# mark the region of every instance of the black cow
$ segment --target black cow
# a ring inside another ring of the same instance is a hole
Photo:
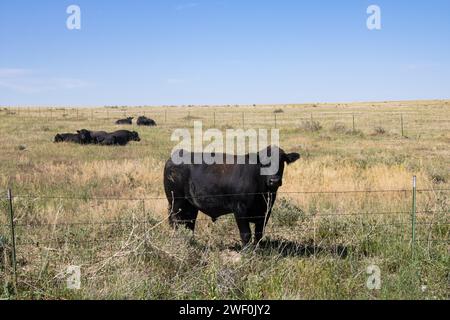
[[[249,223],[255,223],[255,243],[258,243],[261,239],[275,201],[278,188],[282,185],[282,179],[285,163],[290,164],[296,161],[301,157],[298,153],[286,153],[277,147],[268,147],[256,154],[241,156],[240,161],[243,156],[246,164],[237,164],[238,156],[234,156],[234,164],[175,164],[171,158],[166,163],[164,171],[164,186],[169,205],[169,220],[171,225],[176,227],[181,224],[194,231],[198,211],[201,211],[215,220],[222,215],[233,213],[239,230],[241,239],[244,245],[248,244],[252,235]],[[268,168],[267,160],[274,152],[275,148],[279,149],[278,172],[272,175],[261,175],[261,168]],[[193,161],[195,156],[203,155],[188,153],[188,157]],[[249,158],[258,160],[254,164],[250,164]],[[222,159],[226,159],[224,154],[216,154]],[[174,154],[183,154],[184,150],[180,150]]]
[[[82,144],[88,144],[92,142],[93,140],[90,131],[83,129],[82,130],[78,130],[76,134],[66,133],[61,134],[57,134],[54,139],[54,143],[67,142]]]
[[[106,135],[102,137],[101,138],[98,143],[105,146],[116,145],[118,144],[116,139],[113,135],[109,134]],[[127,143],[125,143],[121,145],[125,145]]]
[[[94,144],[98,144],[103,141],[108,134],[106,131],[90,131],[91,137],[92,137],[92,141]]]
[[[137,120],[137,125],[140,126],[155,126],[157,125],[155,121],[152,119],[148,118],[144,116],[139,116]]]
[[[123,145],[121,146],[128,144],[129,141],[139,141],[141,140],[138,133],[134,131],[123,130],[119,130],[114,132],[105,134],[106,135],[101,135],[97,136],[97,140],[99,144],[104,145]]]
[[[116,123],[118,125],[131,125],[132,123],[133,117],[127,117],[129,118],[117,120]]]

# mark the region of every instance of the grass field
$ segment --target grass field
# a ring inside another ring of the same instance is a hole
[[[88,109],[50,108],[0,108],[0,193],[10,187],[13,191],[17,243],[18,293],[14,294],[9,255],[11,250],[6,198],[0,200],[0,238],[2,298],[65,299],[336,299],[449,299],[449,260],[450,148],[450,101],[411,101],[368,103],[267,106],[173,107],[115,107]],[[239,236],[234,222],[229,215],[214,223],[201,213],[194,238],[183,230],[174,231],[169,228],[162,179],[164,163],[175,144],[169,139],[175,128],[191,128],[194,121],[202,121],[205,128],[279,128],[282,149],[301,153],[302,159],[286,169],[284,180],[264,241],[258,249],[239,251]],[[158,128],[130,127],[140,133],[142,141],[122,147],[85,146],[53,143],[54,134],[82,129],[116,131],[114,119],[143,115],[156,119]],[[81,289],[67,290],[65,273],[68,265],[81,266]],[[416,241],[412,247],[412,178],[415,174],[418,183]],[[381,290],[369,290],[367,268],[372,265],[380,267]]]

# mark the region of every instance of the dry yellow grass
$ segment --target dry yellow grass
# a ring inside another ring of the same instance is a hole
[[[357,190],[411,190],[412,175],[417,175],[419,189],[446,190],[450,189],[450,101],[411,101],[398,102],[272,106],[182,107],[67,109],[29,108],[0,110],[0,191],[10,187],[17,196],[15,206],[18,229],[20,276],[39,290],[32,290],[23,282],[20,289],[26,297],[139,298],[288,298],[344,298],[373,297],[364,287],[364,268],[371,260],[383,265],[388,281],[380,297],[421,298],[419,286],[423,278],[413,278],[416,268],[404,259],[409,253],[411,192],[361,193],[342,193]],[[163,220],[167,218],[167,202],[164,198],[162,180],[164,163],[174,146],[169,137],[175,128],[191,127],[199,119],[207,129],[215,124],[218,128],[279,128],[282,148],[302,153],[302,160],[287,168],[277,207],[268,229],[268,239],[289,241],[298,248],[307,246],[311,241],[328,245],[345,244],[353,253],[348,261],[336,258],[331,247],[322,258],[312,259],[299,253],[283,256],[283,250],[273,248],[265,253],[249,253],[227,266],[229,247],[237,243],[238,236],[233,220],[226,218],[214,224],[200,214],[195,243],[190,243],[189,235],[171,230]],[[132,128],[140,133],[143,141],[123,147],[82,146],[52,143],[53,137],[57,132],[73,132],[78,129],[115,130],[114,120],[129,115],[137,117],[144,114],[156,120],[158,128]],[[418,226],[419,239],[448,239],[449,191],[418,193],[419,222],[432,224]],[[428,242],[419,255],[431,289],[424,297],[445,297],[444,276],[448,259],[446,243]],[[85,285],[80,292],[64,291],[64,282],[53,278],[69,264],[82,264],[85,271]],[[230,271],[240,284],[222,283],[221,273]],[[314,132],[303,125],[309,121],[316,121],[322,128]],[[117,252],[123,253],[110,261],[104,269],[97,271],[98,266]],[[398,212],[398,217],[363,214]],[[190,277],[189,268],[202,275],[197,278]],[[376,127],[382,127],[387,133],[375,134]],[[401,134],[401,117],[403,117],[405,138]],[[7,228],[1,228],[0,235],[8,235]],[[152,234],[142,237],[153,225]],[[337,193],[309,193],[332,190]],[[6,224],[5,215],[1,215],[2,225]],[[123,249],[130,237],[134,241]],[[285,207],[284,199],[294,207]],[[2,202],[1,210],[6,210],[6,203]],[[410,279],[404,284],[403,274]],[[393,223],[402,224],[398,229]],[[138,245],[142,239],[146,245]]]

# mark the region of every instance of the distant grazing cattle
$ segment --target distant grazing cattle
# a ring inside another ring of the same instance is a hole
[[[99,138],[98,144],[106,146],[115,145],[117,145],[116,139],[113,135],[109,134],[106,134],[106,135]]]
[[[104,131],[91,131],[83,129],[84,130],[78,130],[76,134],[68,133],[61,134],[57,134],[54,139],[54,142],[69,142],[83,144],[88,144],[113,145],[125,145],[132,141],[141,141],[138,133],[134,131],[123,130],[119,130],[111,133]]]
[[[140,116],[137,120],[137,125],[142,126],[156,126],[156,122],[152,119],[148,118],[144,116]]]
[[[165,193],[169,203],[169,221],[172,226],[183,225],[194,232],[198,211],[201,211],[215,220],[223,215],[233,213],[239,230],[241,239],[244,245],[248,244],[252,235],[249,223],[255,223],[255,242],[258,243],[261,239],[275,201],[277,190],[281,186],[285,163],[290,164],[296,161],[301,157],[298,153],[286,153],[278,147],[268,147],[267,149],[251,155],[253,159],[257,159],[256,164],[249,164],[250,155],[240,156],[245,158],[245,164],[237,164],[238,156],[234,156],[234,164],[175,164],[170,158],[166,163],[164,171],[164,183]],[[261,169],[269,166],[266,160],[274,153],[275,148],[279,149],[278,172],[272,175],[261,175]],[[196,154],[188,153],[188,157],[193,161]],[[224,154],[218,154],[214,157],[220,157],[226,163]],[[187,151],[181,150],[176,152],[180,154]]]
[[[129,118],[117,120],[116,123],[118,125],[131,125],[132,123],[133,117],[127,117]]]
[[[95,144],[97,144],[104,140],[104,137],[109,134],[105,131],[90,131],[91,136],[92,138],[92,142]]]
[[[82,144],[88,144],[92,142],[92,138],[90,132],[90,131],[83,129],[84,130],[80,130],[75,134],[68,133],[58,134],[55,136],[54,141],[56,143],[64,142],[68,142]]]
[[[98,134],[96,139],[97,143],[101,144],[102,145],[125,145],[129,143],[127,142],[134,141],[140,141],[140,138],[138,133],[134,131],[123,130],[119,130],[111,133],[102,134]]]

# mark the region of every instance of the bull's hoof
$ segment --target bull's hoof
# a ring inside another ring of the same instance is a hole
[[[243,242],[241,245],[240,251],[244,253],[248,252],[248,253],[252,252],[256,248],[252,242],[249,242],[245,244]]]

